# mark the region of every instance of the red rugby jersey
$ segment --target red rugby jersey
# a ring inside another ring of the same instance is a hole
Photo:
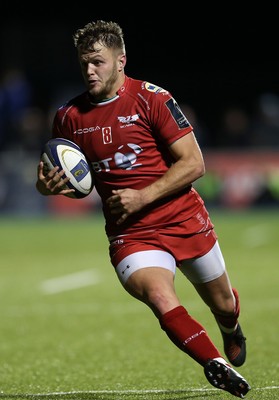
[[[115,222],[120,215],[111,215],[110,211],[105,202],[108,197],[112,195],[112,189],[120,189],[127,188],[140,189],[150,184],[162,176],[174,161],[168,149],[173,142],[192,131],[192,127],[169,92],[149,82],[133,79],[126,76],[124,85],[119,89],[118,96],[108,101],[96,104],[91,102],[88,92],[82,93],[58,109],[53,122],[53,137],[63,137],[73,141],[81,147],[92,164],[94,172],[96,189],[102,200],[104,216],[106,221],[106,232],[109,237],[136,231],[140,229],[146,230],[186,220],[196,213],[203,206],[203,201],[195,190],[190,185],[179,193],[157,201],[148,206],[143,210],[129,216],[125,222],[118,227]]]

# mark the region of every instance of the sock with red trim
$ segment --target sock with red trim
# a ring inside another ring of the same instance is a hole
[[[223,357],[208,336],[203,326],[191,317],[183,306],[178,306],[160,317],[160,323],[162,330],[164,330],[172,342],[179,348],[204,367],[208,359]]]

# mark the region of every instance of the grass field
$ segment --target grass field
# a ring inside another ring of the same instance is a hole
[[[223,400],[236,398],[225,392],[214,389],[207,381],[200,366],[179,350],[170,342],[147,307],[133,299],[122,289],[110,264],[107,252],[107,241],[104,233],[102,217],[96,215],[85,218],[4,218],[0,219],[0,328],[0,399],[24,399],[79,400],[100,399],[159,400],[212,399]],[[279,211],[219,212],[212,210],[212,216],[232,281],[240,293],[242,305],[241,323],[247,339],[248,360],[239,370],[251,384],[252,389],[245,398],[253,400],[279,399],[279,353],[278,349],[279,307]],[[222,349],[221,336],[211,314],[182,275],[178,272],[176,278],[177,291],[182,302],[189,312],[203,324],[218,347]]]

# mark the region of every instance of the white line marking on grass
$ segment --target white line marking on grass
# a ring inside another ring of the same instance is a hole
[[[30,394],[24,394],[27,396],[39,397],[43,397],[65,395],[91,394],[101,395],[104,394],[118,395],[133,394],[164,394],[168,395],[181,393],[198,392],[220,392],[220,389],[212,388],[208,389],[204,388],[188,388],[190,389],[172,390],[159,390],[154,389],[148,390],[100,390],[82,391],[60,392],[44,393]],[[266,387],[262,387],[254,388],[252,387],[251,391],[262,391],[266,390],[279,389],[279,386],[268,386]],[[0,398],[4,395],[1,391]]]
[[[100,280],[99,276],[94,270],[90,269],[91,270],[86,270],[66,275],[60,277],[47,280],[43,281],[41,285],[41,290],[46,294],[53,294],[61,292],[75,289],[91,285],[97,284]]]

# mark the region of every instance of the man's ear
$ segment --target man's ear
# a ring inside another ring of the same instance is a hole
[[[118,64],[119,62],[119,67],[120,71],[123,70],[126,64],[127,58],[126,60],[126,56],[127,55],[123,54],[119,57]]]

